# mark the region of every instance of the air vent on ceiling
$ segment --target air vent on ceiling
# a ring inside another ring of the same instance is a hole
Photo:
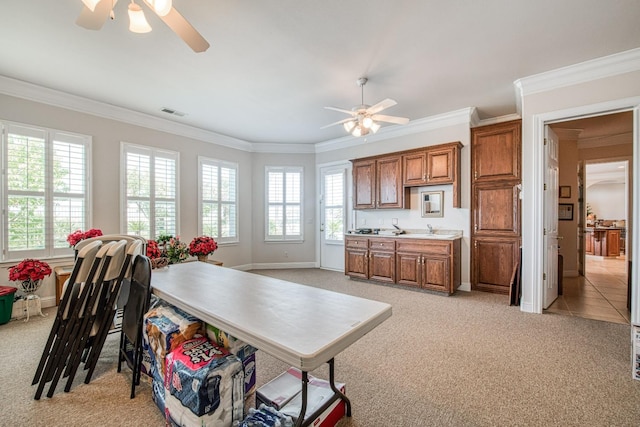
[[[163,112],[168,114],[175,115],[180,117],[184,117],[185,115],[185,113],[172,109],[164,107],[160,110]]]

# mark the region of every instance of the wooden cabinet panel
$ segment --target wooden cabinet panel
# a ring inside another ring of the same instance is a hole
[[[502,239],[476,238],[473,243],[473,256],[474,260],[472,270],[472,290],[479,290],[505,294],[509,294],[511,276],[519,255],[519,240],[515,239]]]
[[[607,256],[616,257],[620,255],[620,230],[609,230],[606,237],[607,243]]]
[[[408,253],[396,252],[396,272],[397,284],[398,284],[416,287],[420,287],[421,283],[421,254],[417,253]]]
[[[395,283],[395,252],[386,252],[371,250],[369,252],[369,278],[374,280],[391,283]]]
[[[501,124],[472,129],[472,182],[483,182],[510,179],[521,180],[520,162],[521,150],[521,120]]]
[[[422,286],[427,289],[442,291],[449,291],[450,283],[449,271],[450,269],[449,265],[450,261],[449,258],[445,258],[423,257],[423,269],[424,277]]]
[[[376,164],[375,160],[365,160],[361,161],[353,161],[353,168],[354,204],[354,209],[371,209],[375,208],[375,192],[376,194],[375,181]]]
[[[426,151],[419,152],[403,155],[403,185],[408,186],[414,186],[425,185],[427,181],[427,155]]]
[[[446,183],[452,183],[454,179],[454,160],[455,156],[454,147],[443,150],[431,150],[427,151],[427,180],[429,184]]]
[[[345,248],[345,274],[350,276],[364,279],[368,279],[368,267],[369,265],[368,252],[367,248],[359,249]]]
[[[593,232],[586,231],[584,234],[585,238],[585,253],[591,255],[595,254],[594,253],[594,237]]]
[[[401,156],[394,156],[392,157],[382,158],[377,160],[377,176],[376,180],[377,188],[377,209],[390,208],[402,208],[404,204],[403,190],[402,185],[402,167]]]
[[[472,218],[474,235],[478,236],[485,235],[520,236],[520,204],[518,188],[517,184],[490,183],[488,184],[478,184],[474,186],[472,205],[473,209],[473,214]]]

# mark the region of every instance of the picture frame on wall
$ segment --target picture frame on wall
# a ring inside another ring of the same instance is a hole
[[[559,189],[559,197],[562,198],[570,198],[571,196],[571,186],[560,186]]]
[[[558,216],[558,220],[571,221],[573,220],[573,209],[574,205],[571,203],[567,204],[561,203],[559,205]]]

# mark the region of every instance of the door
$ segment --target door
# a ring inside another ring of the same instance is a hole
[[[319,197],[320,205],[320,268],[340,271],[344,271],[345,254],[344,249],[344,237],[346,230],[346,181],[348,164],[320,168],[320,193]]]
[[[586,217],[585,194],[584,181],[585,183],[585,166],[583,161],[578,161],[578,170],[577,185],[579,198],[578,199],[578,222],[577,226],[578,244],[578,248],[577,266],[579,276],[585,276],[585,254],[593,251],[590,238],[593,237],[584,231],[586,226],[585,221]]]
[[[557,136],[549,126],[545,124],[545,167],[544,190],[544,232],[543,243],[545,250],[545,255],[543,265],[543,309],[548,308],[558,296],[558,193],[558,177],[559,173],[558,156],[558,140]]]

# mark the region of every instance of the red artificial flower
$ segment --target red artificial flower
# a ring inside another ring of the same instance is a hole
[[[85,232],[80,231],[82,230],[77,230],[67,236],[67,242],[71,245],[69,246],[74,246],[82,240],[95,237],[102,236],[103,234],[101,230],[93,228]]]
[[[147,243],[146,256],[150,258],[151,259],[155,259],[160,257],[161,256],[161,252],[159,248],[158,243],[154,240],[148,240]]]
[[[49,276],[52,272],[50,266],[45,262],[35,259],[25,259],[15,266],[9,267],[9,280],[14,281],[24,281],[29,280],[35,281],[44,279],[44,277]]]
[[[194,256],[201,255],[208,255],[216,250],[218,246],[216,242],[212,237],[206,236],[201,236],[193,239],[189,245],[189,254]]]

